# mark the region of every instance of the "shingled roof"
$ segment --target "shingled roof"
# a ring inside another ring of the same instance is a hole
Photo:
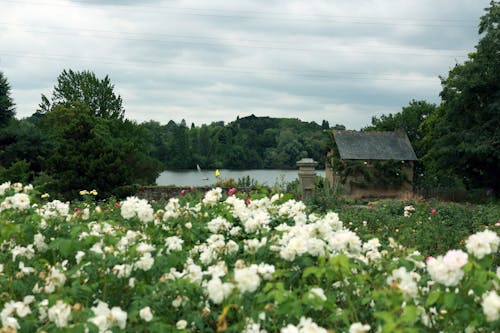
[[[418,160],[407,136],[404,131],[386,132],[367,132],[345,131],[333,131],[333,133],[341,159],[366,160],[408,160],[413,161]]]

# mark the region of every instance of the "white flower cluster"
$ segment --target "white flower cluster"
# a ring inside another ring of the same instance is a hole
[[[218,259],[220,255],[226,254],[226,248],[225,237],[220,234],[212,234],[206,241],[206,242],[196,246],[191,250],[193,254],[194,253],[199,252],[200,254],[199,258],[202,264],[207,265],[211,264],[213,262]]]
[[[319,326],[315,323],[313,321],[311,318],[301,317],[298,325],[297,326],[290,324],[280,330],[281,333],[327,333],[327,330]]]
[[[281,238],[278,242],[279,246],[277,249],[280,253],[280,257],[288,261],[294,261],[296,256],[307,254],[314,256],[326,255],[331,256],[342,252],[350,256],[359,257],[362,251],[362,243],[359,237],[353,232],[342,227],[342,223],[336,214],[328,214],[323,218],[317,218],[314,223],[305,224],[305,223],[292,226],[282,225],[276,229],[284,232]],[[376,246],[370,245],[371,255],[375,256],[374,252],[377,252]]]
[[[209,299],[215,304],[221,304],[231,293],[234,288],[234,284],[227,282],[223,283],[219,277],[213,277],[205,286]]]
[[[29,295],[24,297],[23,301],[19,301],[17,302],[13,301],[9,301],[4,304],[4,308],[0,313],[0,317],[2,324],[2,329],[8,332],[15,332],[20,329],[20,326],[18,320],[15,316],[19,318],[23,318],[31,313],[31,310],[29,305],[35,301],[35,296]]]
[[[147,307],[142,308],[139,313],[140,318],[147,322],[151,321],[153,318],[153,314],[151,309],[148,305]]]
[[[153,221],[154,215],[154,211],[148,201],[144,199],[140,199],[136,197],[129,197],[121,203],[121,216],[126,219],[130,219],[137,216],[141,222],[149,222]]]
[[[270,230],[268,225],[271,219],[268,210],[274,208],[271,200],[265,198],[253,201],[247,206],[244,201],[233,196],[231,196],[226,199],[225,203],[229,204],[232,208],[232,212],[235,217],[239,219],[246,233],[257,233]]]
[[[462,278],[464,274],[463,270],[461,268],[467,263],[468,257],[467,253],[460,250],[451,250],[446,253],[445,257],[439,256],[436,258],[432,258],[432,257],[427,260],[427,269],[430,275],[433,280],[446,286],[456,286]]]
[[[468,237],[466,244],[467,251],[479,259],[481,259],[486,255],[497,252],[499,247],[500,241],[500,237],[495,232],[488,230],[484,230]]]
[[[376,261],[380,259],[381,259],[382,255],[379,251],[378,249],[381,245],[379,239],[377,238],[373,238],[363,244],[363,251],[365,255],[366,259],[365,262],[368,261]]]
[[[5,182],[1,184],[0,185],[0,195],[5,195],[5,192],[11,188],[11,182]]]
[[[247,292],[254,292],[260,286],[261,277],[266,280],[271,280],[276,268],[272,265],[262,263],[258,265],[254,264],[248,267],[236,268],[234,270],[234,279],[236,283],[237,287],[241,293]]]
[[[30,200],[28,195],[24,193],[16,193],[12,196],[6,197],[2,203],[0,205],[0,211],[8,209],[15,209],[21,211],[25,210],[29,208],[30,208]]]
[[[246,318],[246,321],[244,329],[241,333],[267,333],[267,330],[263,329],[261,329],[261,324],[257,322],[256,322],[251,318]],[[259,319],[263,321],[264,319],[265,321],[265,313],[261,313],[260,315],[259,313]]]
[[[69,203],[64,203],[58,200],[54,200],[52,201],[47,203],[37,210],[37,214],[41,216],[42,218],[47,219],[55,217],[64,217],[68,216],[70,207],[69,208]]]
[[[393,287],[399,289],[404,294],[411,297],[416,297],[418,293],[418,284],[417,284],[421,277],[418,273],[412,271],[408,272],[404,266],[392,271],[392,275],[387,278],[387,283]]]
[[[50,321],[54,322],[57,327],[62,328],[67,327],[68,323],[71,318],[71,306],[67,304],[61,300],[57,300],[56,304],[48,309],[48,317]]]
[[[326,301],[327,299],[327,298],[323,289],[318,287],[314,287],[316,288],[311,288],[308,294],[308,297],[311,298],[318,298],[323,301]]]
[[[44,252],[48,250],[48,246],[45,242],[45,237],[43,234],[39,233],[38,233],[34,235],[34,241],[33,243],[36,249],[40,252]]]
[[[216,217],[207,223],[208,230],[212,233],[216,234],[220,232],[225,231],[231,228],[232,224],[226,219],[222,217]]]
[[[88,320],[99,328],[99,333],[109,332],[109,329],[117,325],[120,329],[125,329],[126,325],[127,317],[127,313],[123,311],[120,307],[114,307],[110,309],[107,303],[100,301],[99,300],[97,306],[91,308],[95,316]]]
[[[24,186],[20,183],[19,182],[15,183],[12,183],[9,181],[1,184],[0,185],[0,196],[3,196],[8,190],[12,190],[16,193],[22,192],[27,194],[31,192],[33,190],[33,186],[31,184]]]
[[[151,269],[154,263],[154,259],[151,253],[151,252],[155,250],[155,247],[149,244],[145,243],[141,243],[136,247],[137,252],[141,255],[139,259],[133,265],[134,269],[141,269],[139,270],[147,271]]]
[[[163,221],[166,221],[171,218],[175,218],[174,219],[179,217],[181,208],[179,203],[179,199],[177,198],[170,198],[166,206],[165,207],[163,214]]]
[[[288,217],[293,218],[294,222],[298,225],[304,224],[307,218],[306,213],[306,206],[302,201],[288,200],[280,206],[278,212],[279,216],[284,216]]]
[[[28,259],[32,259],[34,257],[35,253],[33,244],[29,244],[28,246],[24,247],[20,245],[16,246],[15,247],[11,249],[12,259],[13,263],[15,261],[17,257],[24,257]]]
[[[489,291],[484,294],[482,298],[483,300],[481,306],[482,304],[483,311],[485,315],[487,320],[491,322],[500,319],[500,296],[495,292],[497,291]]]
[[[267,238],[265,237],[261,239],[260,240],[255,238],[243,240],[244,246],[244,251],[249,254],[256,254],[259,249],[267,244]]]
[[[247,292],[255,292],[260,285],[261,279],[267,280],[271,280],[275,271],[275,267],[273,265],[262,263],[258,265],[254,264],[246,267],[243,261],[240,260],[236,262],[236,266],[234,270],[234,284],[230,282],[223,282],[221,278],[227,274],[227,268],[224,262],[220,262],[215,265],[208,267],[207,272],[202,272],[200,267],[196,266],[197,279],[200,280],[203,275],[207,274],[211,275],[211,279],[207,281],[203,281],[202,286],[203,286],[208,297],[214,304],[221,304],[236,288],[241,294]],[[187,274],[181,272],[181,276]],[[188,277],[191,281],[193,279]]]
[[[181,206],[178,199],[170,199],[163,210],[155,212],[146,200],[130,197],[121,203],[121,219],[111,218],[100,220],[107,208],[94,215],[96,220],[84,221],[69,214],[69,204],[55,200],[38,208],[35,218],[22,220],[33,224],[32,236],[1,241],[0,248],[8,259],[0,265],[0,275],[12,274],[19,281],[31,281],[27,290],[40,298],[51,296],[36,303],[35,296],[28,296],[21,302],[5,299],[0,314],[2,331],[16,332],[20,330],[26,317],[52,327],[65,328],[84,320],[89,330],[95,325],[101,333],[126,328],[128,310],[134,325],[139,321],[146,327],[150,321],[165,321],[164,314],[157,308],[143,305],[132,310],[109,305],[99,300],[84,305],[87,309],[81,313],[81,304],[70,305],[63,287],[84,283],[92,289],[97,279],[128,279],[128,287],[123,288],[124,293],[141,292],[145,284],[178,283],[182,286],[193,282],[195,289],[176,288],[175,292],[164,295],[176,310],[171,322],[179,330],[196,330],[193,317],[185,312],[195,308],[204,314],[238,303],[238,299],[253,294],[257,300],[260,292],[267,289],[266,281],[277,277],[285,282],[291,272],[300,276],[304,261],[300,256],[321,257],[327,260],[341,253],[349,258],[349,274],[370,274],[375,271],[383,280],[366,278],[366,283],[374,283],[374,290],[394,287],[407,297],[406,302],[417,306],[421,322],[432,330],[436,321],[446,320],[441,309],[423,307],[426,295],[433,284],[440,283],[447,287],[457,286],[463,278],[469,255],[460,250],[448,251],[445,255],[429,259],[425,265],[416,252],[400,258],[391,256],[392,250],[401,251],[406,250],[392,239],[388,248],[380,251],[381,243],[376,237],[363,243],[354,231],[346,229],[336,213],[307,215],[303,203],[292,200],[279,204],[280,195],[246,202],[231,195],[223,203],[221,189],[216,189],[206,193],[202,204]],[[256,304],[245,320],[236,324],[243,332],[266,333],[271,320],[279,324],[283,333],[314,332],[328,332],[314,316],[330,302],[346,302],[348,288],[357,296],[362,296],[363,289],[349,276],[326,286],[323,279],[318,279],[317,285],[307,285],[299,289],[303,300],[315,310],[302,317],[296,325],[290,324],[287,316],[275,320],[273,311],[264,312],[280,304]],[[466,245],[470,257],[481,258],[498,251],[500,240],[495,232],[487,230],[468,237]],[[497,283],[493,280],[493,287],[482,295],[475,295],[476,309],[483,312],[488,322],[500,320],[500,300]],[[0,184],[0,191],[11,195],[3,206],[21,211],[4,212],[9,216],[13,214],[25,215],[33,210],[23,200],[22,185]],[[62,237],[67,238],[71,229],[71,242],[81,241],[79,248],[69,250],[61,246],[61,258],[56,248],[50,265],[41,260],[54,252],[49,250]],[[336,329],[352,333],[367,333],[371,326],[358,322]],[[415,269],[411,271],[401,265],[400,260],[413,262]],[[132,223],[127,220],[135,217],[144,222],[154,221],[155,229],[152,224]],[[261,262],[276,262],[280,274],[275,273],[275,266]],[[93,301],[102,294],[102,290],[96,289]],[[66,216],[65,221],[47,219]],[[103,258],[102,262],[95,263],[96,258]],[[429,283],[422,287],[421,280]],[[369,307],[376,308],[373,300]]]
[[[371,327],[370,325],[364,324],[358,322],[351,324],[351,325],[349,329],[349,333],[368,333]]]
[[[410,205],[404,207],[404,217],[410,217],[415,210],[414,206]]]
[[[166,253],[169,254],[174,251],[181,251],[182,249],[182,245],[184,242],[180,237],[176,236],[170,236],[172,237],[168,237],[165,242],[166,244]]]
[[[54,293],[57,288],[63,286],[66,282],[66,275],[62,271],[55,267],[50,267],[48,275],[44,278],[45,286],[40,288],[37,282],[33,289],[33,293]]]
[[[219,202],[222,197],[222,189],[219,187],[215,188],[206,192],[204,197],[202,201],[205,204],[209,205],[213,205]]]

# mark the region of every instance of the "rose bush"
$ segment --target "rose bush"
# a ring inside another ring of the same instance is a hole
[[[500,308],[498,256],[499,236],[495,230],[483,230],[467,238],[463,245],[429,258],[398,243],[393,238],[380,239],[359,235],[342,222],[336,213],[319,214],[309,211],[303,203],[280,195],[245,198],[223,193],[221,189],[210,190],[196,203],[187,196],[172,199],[161,205],[132,197],[120,202],[112,200],[97,202],[89,195],[75,203],[64,203],[40,194],[32,187],[7,183],[0,185],[0,318],[3,332],[113,332],[117,331],[140,332],[180,331],[187,332],[399,332],[492,332],[499,329]],[[418,206],[412,215],[418,215]]]

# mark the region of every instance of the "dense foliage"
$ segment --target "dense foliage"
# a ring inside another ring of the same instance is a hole
[[[10,86],[6,78],[2,72],[0,72],[0,128],[6,125],[14,116],[15,112],[14,103],[10,95]]]
[[[373,207],[381,213],[377,216],[364,215],[364,229],[334,212],[321,214],[308,210],[304,204],[277,193],[271,197],[239,195],[234,189],[231,196],[218,188],[208,191],[197,201],[190,194],[153,206],[145,200],[130,197],[123,201],[93,201],[96,191],[82,191],[82,201],[64,203],[21,184],[5,183],[0,185],[0,318],[3,331],[90,332],[124,331],[129,332],[307,332],[466,332],[494,332],[500,328],[500,272],[497,267],[500,238],[495,230],[495,220],[483,219],[478,225],[456,220],[460,241],[447,249],[419,252],[405,247],[404,240],[411,240],[413,233],[405,225],[412,225],[417,234],[428,229],[423,224],[437,224],[447,220],[445,212],[429,210],[425,205]],[[377,230],[397,216],[396,230],[382,230],[383,238],[377,238]],[[392,236],[402,239],[400,245]],[[408,238],[399,236],[408,231]]]
[[[109,119],[95,116],[85,104],[76,103],[66,106],[58,105],[44,117],[42,127],[45,134],[50,141],[55,143],[49,155],[45,157],[43,170],[51,179],[43,178],[46,191],[62,193],[67,197],[75,197],[80,189],[84,187],[91,187],[99,190],[102,195],[109,196],[118,187],[136,183],[145,184],[153,184],[157,177],[161,166],[148,155],[147,132],[142,128],[127,120]]]
[[[36,183],[41,185],[46,190],[67,198],[75,197],[83,185],[98,189],[103,197],[118,193],[121,187],[134,184],[153,184],[162,168],[161,164],[152,157],[149,132],[143,127],[133,122],[123,119],[123,110],[120,96],[115,95],[108,77],[100,81],[92,72],[74,72],[65,70],[58,78],[58,84],[54,89],[52,105],[44,95],[41,102],[46,106],[28,118],[20,120],[12,119],[0,129],[0,181],[10,180]]]
[[[114,93],[114,85],[112,85],[108,76],[101,80],[92,72],[88,71],[82,71],[82,72],[70,70],[68,71],[64,70],[57,78],[57,83],[53,91],[51,101],[42,93],[42,101],[37,112],[41,113],[45,113],[50,111],[59,105],[65,105],[77,102],[87,105],[93,115],[107,119],[123,119],[124,115],[121,96]]]
[[[187,127],[184,120],[180,124],[170,121],[166,126],[153,121],[142,124],[153,134],[154,157],[163,162],[165,169],[194,169],[197,164],[204,168],[253,169],[271,168],[280,169],[296,168],[296,162],[304,157],[312,157],[323,166],[330,128],[327,121],[320,125],[314,122],[307,123],[296,119],[261,117],[251,116],[240,118],[226,125],[222,122],[215,122],[209,125]],[[336,128],[346,128],[336,124]]]
[[[406,131],[420,161],[415,164],[414,182],[418,188],[482,188],[498,196],[500,192],[500,183],[498,179],[500,160],[500,56],[500,2],[492,1],[481,19],[479,26],[480,41],[465,63],[455,65],[446,78],[441,78],[443,88],[440,94],[442,100],[439,106],[422,101],[411,101],[409,107],[403,107],[402,112],[372,118],[372,125],[365,128],[365,130],[389,130],[402,129]]]
[[[481,18],[479,32],[483,35],[474,53],[469,54],[469,60],[462,64],[457,64],[449,73],[447,78],[442,78],[443,89],[441,93],[442,103],[438,111],[426,120],[425,124],[427,132],[425,142],[427,151],[425,159],[430,171],[439,175],[448,173],[452,173],[458,176],[467,187],[486,187],[500,192],[500,183],[497,177],[500,163],[500,10],[500,2],[492,1],[486,15]]]

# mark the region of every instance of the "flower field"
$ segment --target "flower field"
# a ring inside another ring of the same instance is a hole
[[[496,226],[475,225],[474,232],[462,238],[462,227],[455,237],[464,241],[446,249],[432,243],[418,251],[416,245],[425,241],[419,234],[422,228],[404,226],[405,221],[429,221],[443,213],[443,208],[422,213],[419,206],[400,209],[398,223],[387,221],[388,229],[364,216],[361,225],[345,222],[334,212],[321,214],[311,211],[301,202],[280,194],[248,197],[237,192],[225,193],[219,187],[209,191],[198,200],[188,195],[159,204],[132,197],[122,201],[95,201],[95,192],[82,191],[82,200],[72,203],[59,201],[28,186],[6,183],[0,185],[0,306],[1,332],[285,332],[492,332],[500,330],[500,275],[498,252],[500,240]],[[407,240],[412,249],[401,245]]]

